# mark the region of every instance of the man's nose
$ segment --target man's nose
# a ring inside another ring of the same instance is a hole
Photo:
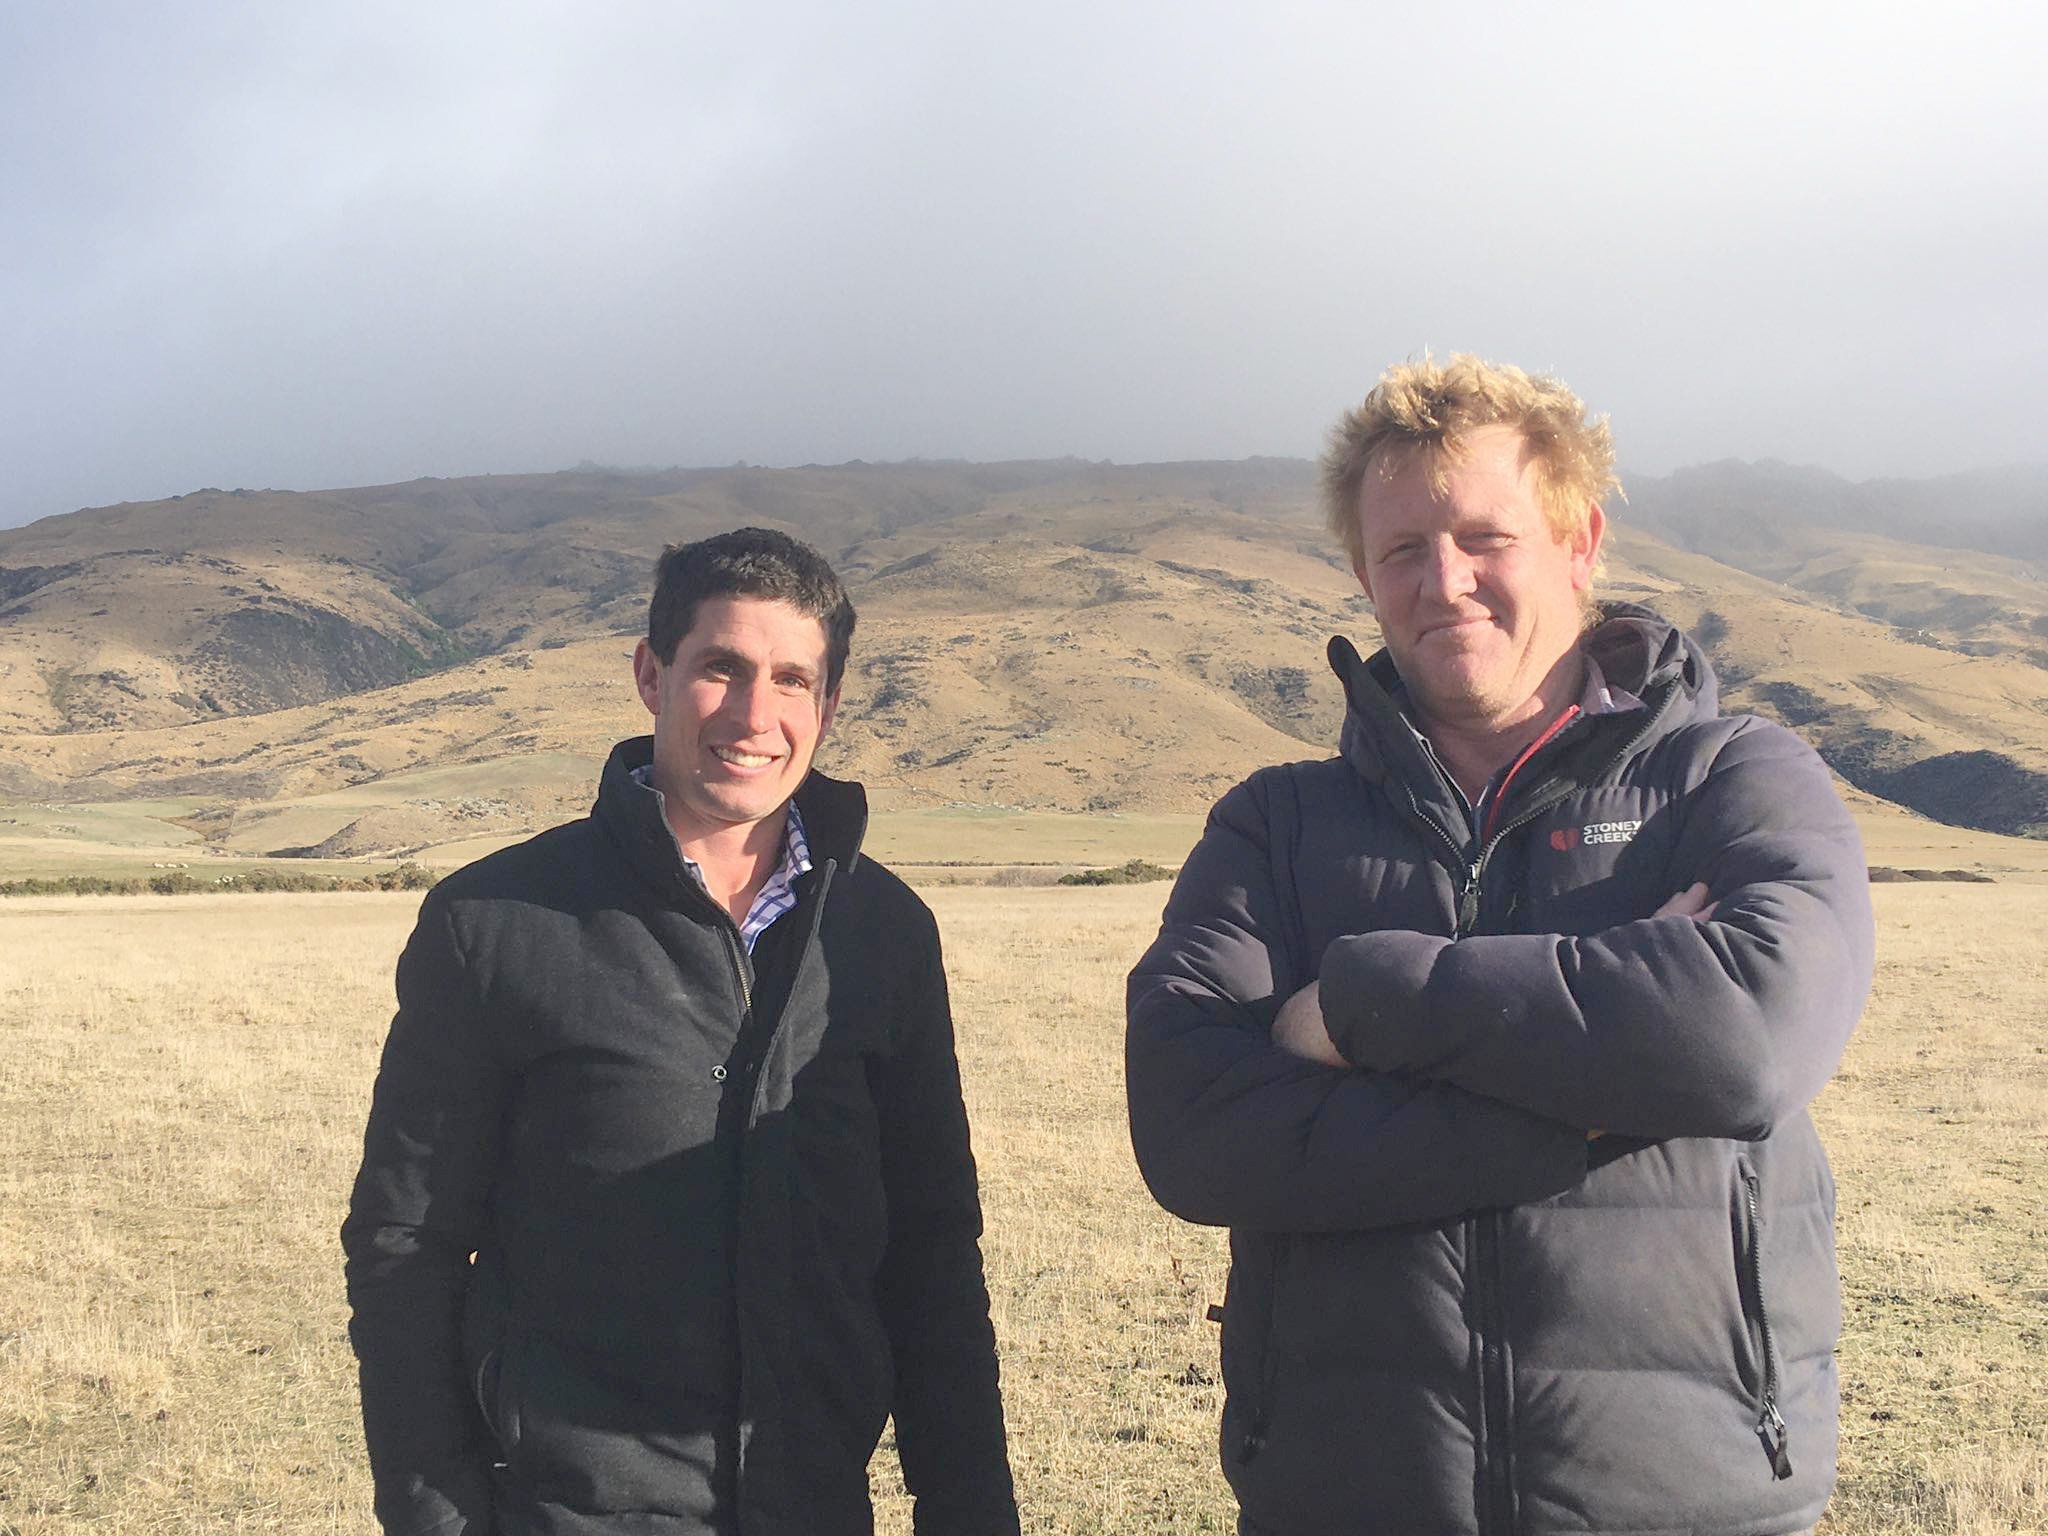
[[[774,695],[772,679],[763,674],[736,683],[727,694],[726,705],[728,714],[744,726],[749,735],[760,734],[770,729],[774,722]]]
[[[1424,576],[1426,589],[1431,596],[1447,600],[1462,598],[1471,592],[1476,584],[1471,557],[1452,540],[1444,539],[1431,546]]]

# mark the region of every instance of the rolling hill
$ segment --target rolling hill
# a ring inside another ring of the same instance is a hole
[[[147,802],[207,848],[360,857],[499,836],[569,814],[587,802],[591,769],[611,741],[640,727],[625,658],[642,627],[651,560],[664,543],[751,521],[787,527],[833,555],[862,613],[844,709],[822,763],[865,780],[882,808],[995,807],[1070,813],[1195,813],[1256,765],[1329,751],[1341,706],[1320,654],[1331,632],[1374,643],[1372,616],[1318,522],[1310,465],[1286,460],[1122,466],[1068,460],[994,465],[942,463],[493,477],[323,492],[221,491],[85,511],[0,533],[0,789],[30,822],[74,803]],[[2016,556],[1909,542],[1910,518],[1851,533],[1834,523],[1843,495],[1763,466],[1715,467],[1633,486],[1618,509],[1604,592],[1662,609],[1708,643],[1732,705],[1776,715],[1809,737],[1853,785],[1956,824],[2006,833],[2048,832],[2048,590]]]

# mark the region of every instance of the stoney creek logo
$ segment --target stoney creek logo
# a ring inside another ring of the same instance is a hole
[[[1582,827],[1566,827],[1552,830],[1549,836],[1550,846],[1558,852],[1567,852],[1582,844],[1617,844],[1629,842],[1643,824],[1640,819],[1588,824]]]

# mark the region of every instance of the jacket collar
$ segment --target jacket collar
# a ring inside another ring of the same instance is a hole
[[[1718,713],[1718,685],[1705,653],[1681,630],[1649,609],[1625,602],[1602,605],[1598,619],[1580,643],[1610,681],[1641,699],[1661,727],[1712,717]],[[1348,638],[1338,635],[1328,643],[1329,662],[1346,691],[1347,711],[1339,743],[1340,754],[1371,782],[1397,777],[1412,785],[1433,786],[1439,779],[1426,749],[1396,703],[1400,680],[1389,652],[1383,648],[1364,660]],[[1593,722],[1599,737],[1624,727],[1618,722],[1640,718],[1633,711]]]
[[[662,812],[660,798],[633,779],[635,771],[653,761],[653,737],[647,734],[617,743],[602,770],[592,816],[639,873],[663,893],[702,891],[689,875]],[[860,784],[834,779],[812,769],[793,797],[802,817],[814,869],[831,861],[846,871],[857,862],[867,823],[867,802]]]

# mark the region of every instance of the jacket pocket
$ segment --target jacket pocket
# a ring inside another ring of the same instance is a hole
[[[479,1362],[472,1376],[472,1393],[479,1411],[498,1449],[498,1466],[509,1466],[517,1449],[521,1426],[517,1402],[509,1390],[507,1365],[509,1351],[502,1341],[489,1349]]]
[[[1226,1344],[1234,1354],[1242,1350],[1249,1369],[1240,1373],[1242,1383],[1232,1383],[1237,1431],[1233,1441],[1226,1442],[1225,1453],[1240,1466],[1250,1465],[1264,1448],[1273,1415],[1279,1369],[1279,1353],[1273,1331],[1293,1243],[1287,1234],[1278,1234],[1269,1239],[1269,1264],[1262,1293],[1248,1296],[1233,1295],[1225,1318]]]
[[[1747,1153],[1737,1158],[1736,1222],[1737,1240],[1737,1282],[1745,1323],[1754,1354],[1757,1416],[1754,1428],[1770,1464],[1773,1479],[1782,1480],[1792,1476],[1787,1427],[1779,1405],[1780,1380],[1775,1339],[1771,1327],[1766,1284],[1766,1231],[1760,1175]]]

